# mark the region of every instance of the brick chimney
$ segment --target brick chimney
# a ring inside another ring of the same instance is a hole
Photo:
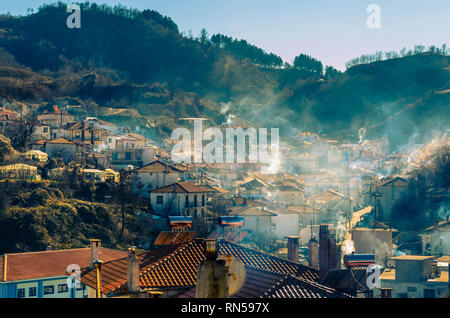
[[[137,293],[140,291],[139,276],[140,272],[139,271],[139,262],[136,256],[136,248],[137,247],[133,246],[128,249],[127,266],[127,282],[128,288],[131,293]]]
[[[319,236],[319,275],[320,281],[324,279],[328,271],[328,225],[320,225]]]
[[[309,266],[313,268],[318,269],[319,267],[319,243],[316,239],[314,234],[309,241],[308,245],[309,247]]]
[[[337,269],[337,248],[335,236],[335,233],[330,233],[327,225],[320,225],[319,236],[319,277],[321,281],[325,278],[327,274],[330,269]]]
[[[97,239],[90,239],[90,267],[93,268],[93,265],[94,261],[99,260],[100,260],[100,256],[101,240]]]
[[[293,262],[298,263],[299,259],[299,237],[295,236],[288,236],[288,259]]]

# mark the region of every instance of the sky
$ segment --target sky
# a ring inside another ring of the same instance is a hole
[[[139,9],[152,9],[172,18],[182,32],[191,31],[196,37],[204,27],[210,35],[220,33],[240,39],[244,39],[268,52],[276,53],[285,61],[291,63],[295,57],[301,53],[307,54],[319,59],[325,65],[330,65],[345,71],[345,62],[358,56],[379,51],[399,51],[404,47],[411,49],[418,44],[427,46],[434,45],[440,46],[445,43],[450,47],[450,0],[444,0],[327,0],[101,0],[93,2],[115,5],[120,4]],[[56,2],[56,0],[1,0],[0,13],[10,13],[14,15],[27,15],[27,8],[37,9],[41,4]],[[367,12],[367,7],[372,4],[377,4],[380,9],[380,28],[369,28],[366,21],[373,12]],[[72,3],[72,1],[62,0],[62,2]]]

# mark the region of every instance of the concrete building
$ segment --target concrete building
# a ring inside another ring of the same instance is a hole
[[[379,203],[380,211],[378,212],[381,219],[387,221],[391,218],[392,210],[395,204],[400,199],[406,195],[408,191],[408,182],[406,179],[399,176],[395,176],[387,179],[377,184],[376,189],[380,196],[378,199]]]
[[[70,161],[76,160],[77,153],[80,149],[81,145],[79,145],[75,142],[65,138],[61,137],[48,141],[46,141],[44,145],[45,152],[47,153],[50,158],[57,157],[61,158],[66,163]]]
[[[158,160],[156,160],[139,168],[133,170],[133,174],[135,175],[136,179],[134,184],[135,188],[138,181],[142,187],[141,194],[144,195],[148,194],[148,191],[163,187],[178,182],[183,174],[183,170],[177,168],[171,165],[165,163]]]
[[[247,237],[252,238],[256,236],[262,236],[268,238],[272,238],[273,224],[272,218],[278,214],[266,210],[263,206],[248,205],[246,206],[231,207],[227,213],[231,216],[242,216],[244,219],[244,223],[241,229],[248,232]]]
[[[374,297],[381,297],[381,293],[385,290],[389,290],[392,298],[448,298],[449,284],[448,263],[443,266],[438,266],[431,256],[405,255],[392,258],[395,264],[393,267],[389,267],[384,270],[380,277],[380,288],[374,289]]]
[[[432,255],[438,257],[444,255],[450,255],[450,221],[448,215],[445,220],[439,222],[435,222],[434,226],[427,228],[421,236],[422,238],[422,242],[423,252],[427,255]]]
[[[63,250],[50,250],[37,252],[15,253],[8,253],[0,256],[0,298],[83,298],[88,296],[84,283],[69,289],[67,271],[69,265],[74,264],[81,268],[89,267],[95,259],[100,259],[104,261],[108,261],[126,256],[126,252],[104,248],[99,244],[99,240],[92,240],[90,248],[83,248]]]
[[[213,189],[204,186],[198,185],[188,182],[178,182],[156,189],[150,191],[150,202],[152,209],[160,215],[192,215],[190,216],[203,215],[206,213],[208,198],[214,196],[215,192]]]

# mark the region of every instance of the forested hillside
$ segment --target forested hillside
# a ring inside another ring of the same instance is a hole
[[[376,137],[387,134],[393,147],[400,146],[413,135],[425,138],[431,128],[448,128],[450,73],[449,57],[446,49],[430,48],[396,54],[387,51],[384,61],[377,52],[372,59],[369,55],[351,61],[346,72],[340,72],[301,52],[290,66],[273,53],[266,52],[242,39],[235,39],[222,34],[209,35],[205,29],[197,36],[182,34],[174,21],[151,10],[140,11],[119,6],[111,7],[87,3],[82,5],[82,26],[79,30],[66,28],[66,3],[43,6],[39,12],[22,17],[0,16],[0,93],[6,98],[33,103],[71,98],[75,98],[82,106],[83,112],[122,124],[142,128],[141,132],[155,139],[166,138],[181,117],[202,116],[211,118],[213,123],[220,124],[231,114],[267,127],[280,127],[282,135],[289,136],[301,130],[312,130],[354,140],[360,127],[367,128],[368,137]]]

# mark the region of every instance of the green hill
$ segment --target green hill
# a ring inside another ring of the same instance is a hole
[[[322,63],[301,54],[294,65],[283,65],[281,59],[273,53],[268,53],[245,41],[218,34],[209,37],[205,30],[197,39],[180,33],[176,24],[169,18],[151,10],[140,11],[119,6],[113,7],[86,3],[82,5],[82,29],[69,29],[65,26],[67,17],[65,3],[42,6],[38,13],[22,17],[0,16],[0,94],[16,100],[34,102],[76,98],[82,105],[82,113],[101,116],[118,123],[140,128],[141,132],[152,138],[166,138],[181,117],[210,117],[214,125],[223,122],[229,114],[269,127],[280,127],[283,135],[288,136],[301,130],[311,130],[355,140],[359,128],[366,126],[368,137],[387,135],[395,147],[407,142],[412,135],[426,138],[431,129],[448,128],[449,99],[450,73],[449,57],[437,52],[419,54],[354,66],[343,73],[333,72],[321,74]]]

